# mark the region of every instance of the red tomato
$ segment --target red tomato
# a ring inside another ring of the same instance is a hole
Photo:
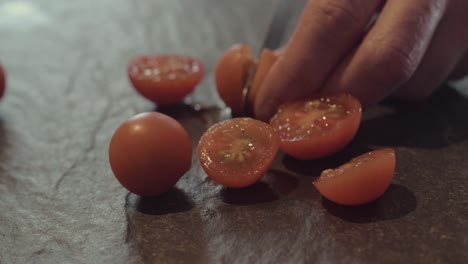
[[[329,156],[339,151],[347,145],[354,137],[359,127],[361,118],[361,106],[358,100],[350,95],[344,94],[337,94],[333,95],[322,95],[301,100],[286,103],[280,106],[276,114],[269,122],[279,134],[281,139],[280,148],[286,153],[298,159],[312,159]]]
[[[127,69],[129,78],[133,86],[138,93],[157,104],[164,105],[168,105],[178,103],[186,96],[191,93],[203,78],[204,70],[204,66],[202,62],[195,58],[181,55],[169,55],[146,55],[133,58],[129,63]]]
[[[220,57],[217,63],[215,71],[215,78],[216,88],[220,97],[232,111],[236,115],[240,115],[242,112],[242,90],[248,76],[248,72],[254,65],[251,48],[246,44],[237,44],[225,51]]]
[[[258,181],[266,172],[270,167],[278,151],[279,145],[279,140],[274,130],[267,124],[251,118],[235,118],[229,120],[223,121],[212,126],[204,133],[199,142],[198,149],[198,155],[202,167],[209,177],[214,181],[228,187],[246,187]]]
[[[115,132],[111,140],[109,148],[109,160],[111,168],[115,176],[122,186],[133,193],[145,196],[159,195],[167,191],[176,184],[179,179],[189,170],[191,166],[192,148],[191,141],[187,133],[181,125],[175,120],[161,113],[152,112],[150,113],[142,113],[135,116],[124,122]]]
[[[395,168],[395,150],[388,148],[377,150],[358,156],[347,163],[335,169],[331,169],[323,171],[320,177],[312,183],[324,197],[336,203],[344,205],[361,205],[373,201],[382,195],[386,190],[390,184],[394,174]]]
[[[278,57],[276,53],[269,49],[264,49],[261,54],[260,58],[257,65],[255,75],[253,80],[251,86],[248,96],[247,101],[248,114],[253,115],[253,107],[255,99],[256,98],[261,85],[268,73],[270,69],[276,61]]]
[[[6,79],[5,72],[2,65],[0,63],[0,98],[2,98],[5,92],[6,84]]]

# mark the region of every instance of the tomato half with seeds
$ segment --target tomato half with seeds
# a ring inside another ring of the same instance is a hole
[[[348,94],[331,94],[327,95],[321,95],[302,100],[294,101],[285,103],[279,107],[277,112],[269,122],[279,134],[281,140],[280,147],[284,152],[293,157],[304,160],[324,157],[332,155],[344,148],[354,137],[359,127],[361,119],[361,104],[357,99]]]
[[[6,84],[6,78],[4,69],[2,65],[0,63],[0,98],[2,98],[5,92]]]
[[[360,205],[371,202],[381,196],[389,186],[394,175],[396,163],[395,153],[394,149],[388,148],[384,148],[378,150],[372,151],[354,158],[347,163],[335,169],[331,169],[323,171],[320,177],[315,180],[313,184],[324,197],[336,203],[343,205]]]
[[[122,123],[114,133],[111,139],[109,147],[109,160],[112,171],[121,185],[131,192],[137,194],[144,196],[150,196],[159,195],[171,189],[178,181],[191,167],[192,149],[191,141],[185,129],[174,119],[161,113],[153,112],[139,114]]]
[[[279,148],[279,139],[272,127],[265,123],[251,118],[236,118],[220,122],[207,129],[201,138],[198,145],[198,154],[201,165],[203,169],[212,180],[227,187],[245,187],[251,185],[259,180],[267,171],[271,166]]]
[[[181,55],[169,54],[161,55],[145,55],[136,57],[131,59],[127,67],[127,71],[129,79],[136,91],[144,97],[153,102],[160,105],[168,105],[178,103],[194,90],[197,85],[201,82],[204,74],[204,64],[199,60],[193,57]]]

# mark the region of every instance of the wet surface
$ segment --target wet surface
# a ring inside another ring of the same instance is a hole
[[[244,189],[223,188],[208,179],[193,155],[193,167],[170,192],[159,197],[139,197],[124,190],[113,176],[107,158],[108,144],[114,130],[127,118],[144,111],[160,111],[176,118],[187,130],[195,147],[203,132],[214,123],[230,117],[215,94],[213,75],[216,60],[221,52],[235,42],[248,42],[258,49],[271,9],[269,0],[241,0],[237,1],[193,0],[11,1],[0,1],[0,59],[7,71],[8,85],[6,94],[0,105],[0,263],[463,263],[468,257],[468,183],[468,85],[461,85],[458,90],[446,87],[425,103],[410,105],[390,101],[365,111],[365,118],[354,142],[339,154],[330,158],[305,163],[279,154],[273,167],[259,183]],[[397,168],[392,184],[384,195],[375,202],[359,207],[342,207],[323,199],[311,184],[323,169],[334,167],[368,150],[388,146],[396,148]],[[158,108],[133,91],[125,74],[127,61],[134,55],[149,53],[183,53],[196,56],[205,61],[207,74],[201,85],[184,103],[171,107]]]

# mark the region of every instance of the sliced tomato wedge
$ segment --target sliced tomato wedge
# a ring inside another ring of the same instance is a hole
[[[164,105],[168,105],[178,103],[186,96],[191,93],[203,78],[204,70],[204,64],[199,60],[189,56],[170,54],[164,54],[160,55],[145,55],[133,58],[129,63],[127,69],[129,78],[133,86],[138,93],[157,104]]]
[[[354,158],[347,163],[335,169],[329,169],[322,172],[321,176],[312,183],[324,197],[336,203],[343,205],[359,205],[371,202],[381,196],[386,190],[390,184],[395,171],[396,161],[394,149],[388,148],[384,148],[378,150],[372,151]]]
[[[259,180],[266,172],[270,168],[279,148],[279,139],[272,127],[265,123],[251,118],[235,118],[228,120],[219,122],[208,129],[201,138],[198,145],[198,155],[202,168],[212,180],[227,187],[245,187],[251,185]]]
[[[361,119],[361,105],[357,99],[350,95],[346,94],[335,94],[331,95],[322,95],[301,100],[286,103],[280,106],[277,112],[269,122],[279,134],[281,140],[280,147],[284,152],[296,158],[305,160],[325,157],[334,154],[344,148],[354,137],[359,127]]]

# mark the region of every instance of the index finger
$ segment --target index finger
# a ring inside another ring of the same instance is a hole
[[[282,102],[312,94],[318,90],[323,84],[332,70],[347,53],[360,39],[368,22],[382,1],[378,0],[311,0],[307,3],[298,25],[283,53],[271,70],[262,85],[255,103],[255,113],[258,118],[265,120],[272,116],[277,106]]]

